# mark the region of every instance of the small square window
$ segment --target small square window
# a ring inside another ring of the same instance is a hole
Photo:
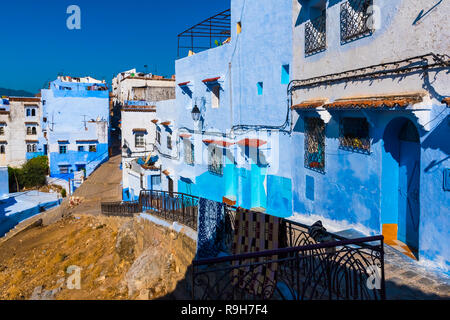
[[[84,152],[85,151],[85,147],[83,146],[78,146],[78,151],[80,152]]]
[[[66,154],[67,152],[67,146],[63,145],[60,145],[59,148],[59,153],[62,154]]]
[[[97,146],[95,145],[89,145],[89,152],[97,152]]]
[[[340,125],[340,134],[339,138],[340,144],[340,148],[346,150],[363,153],[370,153],[371,144],[369,134],[369,125],[366,118],[342,118]]]
[[[212,108],[219,108],[220,104],[220,86],[218,85],[216,86],[214,86],[211,91],[211,102]]]
[[[263,82],[258,82],[257,85],[257,89],[258,95],[263,95]]]
[[[60,174],[68,174],[69,172],[69,166],[62,166],[58,167],[60,168]]]

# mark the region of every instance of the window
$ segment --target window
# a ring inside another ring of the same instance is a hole
[[[69,172],[69,166],[63,165],[65,166],[61,166],[59,167],[60,171],[60,174],[68,174]]]
[[[30,153],[35,153],[37,151],[37,147],[36,144],[27,144],[27,152]]]
[[[5,130],[4,126],[0,126],[0,135],[4,135],[5,134]]]
[[[97,146],[95,145],[89,145],[89,152],[97,152]]]
[[[145,147],[144,134],[142,133],[136,133],[135,136],[135,147],[137,148],[141,148]]]
[[[289,84],[290,80],[290,68],[289,64],[282,66],[281,75],[281,84]]]
[[[35,117],[36,115],[36,109],[34,108],[27,108],[26,111],[26,116],[29,117]]]
[[[0,148],[0,154],[5,154],[6,153],[6,149],[5,145],[1,145]]]
[[[78,146],[78,151],[80,152],[84,152],[85,151],[85,147],[83,146]]]
[[[242,24],[239,20],[239,22],[237,22],[237,27],[236,25],[237,33],[238,34],[240,34],[242,31]]]
[[[167,138],[167,148],[170,150],[172,150],[172,140],[170,135],[168,135]]]
[[[59,148],[59,153],[62,154],[66,154],[67,152],[67,146],[63,145],[60,145]]]
[[[365,118],[342,118],[340,124],[340,135],[339,139],[340,143],[340,148],[347,150],[358,152],[366,153],[370,153],[370,149],[371,145],[369,135],[369,124]]]
[[[186,139],[184,141],[184,156],[186,164],[190,165],[194,165],[194,159],[195,161],[194,154],[194,146],[192,142]]]
[[[36,127],[34,127],[28,126],[27,129],[27,135],[36,135],[37,133],[37,131]]]
[[[258,82],[257,85],[257,91],[258,95],[263,95],[263,82]]]
[[[323,120],[319,118],[305,118],[305,167],[311,169],[316,170],[320,172],[324,172],[325,168],[325,124]]]
[[[305,24],[305,53],[307,56],[326,50],[326,11],[324,8],[319,15]],[[317,9],[312,8],[312,12],[317,11]]]
[[[217,175],[223,175],[223,150],[215,145],[211,144],[208,147],[208,157],[209,155],[208,164],[208,168],[209,172],[210,172]]]
[[[159,145],[161,144],[161,134],[159,130],[157,130],[156,133],[156,140]]]
[[[220,104],[220,85],[216,85],[218,86],[214,86],[211,91],[211,102],[212,108],[219,108]]]
[[[372,34],[373,30],[372,26],[373,24],[371,20],[372,18],[372,13],[370,8],[373,4],[373,0],[351,0],[345,2],[341,4],[340,23],[341,39],[341,43],[343,44],[357,39]]]

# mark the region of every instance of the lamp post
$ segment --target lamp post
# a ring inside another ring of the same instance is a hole
[[[191,112],[192,118],[195,122],[199,121],[201,116],[201,112],[197,106],[198,105],[195,105]]]

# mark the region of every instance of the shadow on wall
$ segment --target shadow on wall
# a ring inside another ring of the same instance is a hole
[[[433,168],[450,159],[450,140],[444,137],[448,137],[449,130],[450,126],[450,116],[447,115],[422,142],[422,149],[430,149],[439,150],[447,156],[442,159],[436,159],[432,160],[429,164],[425,164],[426,166],[424,171],[429,172]]]

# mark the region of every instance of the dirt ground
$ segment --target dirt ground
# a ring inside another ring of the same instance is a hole
[[[36,300],[110,300],[133,299],[155,299],[163,297],[171,293],[179,281],[185,278],[185,273],[195,254],[195,242],[183,235],[178,234],[137,217],[131,218],[105,217],[100,214],[100,202],[105,201],[118,201],[121,196],[121,172],[119,168],[120,157],[116,157],[99,167],[74,195],[78,200],[74,206],[68,198],[58,209],[33,218],[27,224],[38,221],[41,216],[44,225],[28,228],[19,228],[0,241],[0,299],[15,300],[31,299]],[[80,268],[80,290],[68,287],[68,281],[73,273],[69,273],[71,265]]]

